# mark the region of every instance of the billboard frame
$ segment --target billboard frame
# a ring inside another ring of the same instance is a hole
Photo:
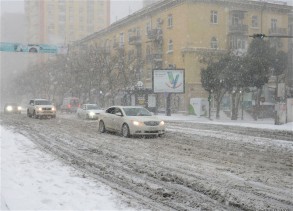
[[[183,68],[178,68],[174,69],[153,69],[152,72],[152,87],[153,93],[168,93],[172,94],[170,93],[177,94],[185,94],[185,69]],[[175,71],[179,72],[177,71],[182,71],[183,78],[182,80],[183,90],[179,92],[173,92],[169,90],[166,89],[165,91],[155,91],[156,89],[154,81],[155,83],[155,71],[161,71],[163,72],[172,71],[176,72]]]

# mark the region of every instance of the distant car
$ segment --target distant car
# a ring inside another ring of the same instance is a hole
[[[80,103],[79,98],[75,97],[68,97],[63,99],[63,102],[60,108],[61,110],[61,112],[74,113],[76,112],[79,107],[80,109]]]
[[[21,110],[22,110],[21,106],[20,106],[16,103],[6,103],[4,107],[4,113],[5,113],[9,114],[7,113],[21,114]]]
[[[104,111],[96,104],[84,104],[81,106],[82,107],[77,109],[77,115],[79,118],[88,119],[98,119],[99,114]]]
[[[106,131],[112,131],[121,133],[124,137],[128,137],[132,135],[157,135],[161,137],[165,134],[165,123],[150,112],[146,108],[138,106],[112,106],[99,115],[99,130],[102,134]]]
[[[56,109],[49,100],[43,99],[31,99],[27,108],[27,116],[30,117],[36,118],[47,117],[55,118],[56,116]]]

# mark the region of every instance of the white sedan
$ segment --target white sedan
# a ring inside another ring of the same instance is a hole
[[[100,113],[104,111],[101,109],[100,108],[97,104],[84,104],[80,107],[82,108],[78,108],[76,113],[79,118],[88,119],[98,119]]]
[[[102,134],[106,131],[111,131],[121,133],[124,137],[128,137],[132,135],[157,135],[161,137],[165,134],[165,122],[159,119],[146,109],[144,107],[136,106],[113,106],[105,110],[105,112],[101,113],[99,117],[99,130]]]

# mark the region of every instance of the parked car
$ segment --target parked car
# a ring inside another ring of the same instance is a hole
[[[80,106],[80,103],[79,98],[75,97],[67,97],[69,98],[65,98],[64,97],[63,102],[60,108],[61,110],[61,112],[74,113],[75,113]]]
[[[98,119],[99,114],[104,111],[96,104],[84,104],[81,106],[82,107],[77,109],[77,115],[79,118],[88,119]]]
[[[21,106],[20,106],[16,103],[6,103],[4,107],[4,113],[8,114],[7,113],[21,114],[21,110],[22,110]]]
[[[31,99],[27,108],[27,116],[36,118],[47,117],[55,118],[56,116],[56,109],[49,100],[43,99]]]
[[[102,134],[106,131],[112,131],[121,133],[124,137],[128,137],[132,135],[157,135],[161,137],[165,134],[165,123],[150,112],[146,108],[138,106],[112,106],[99,115],[99,130]]]

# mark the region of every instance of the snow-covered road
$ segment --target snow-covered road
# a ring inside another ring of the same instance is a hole
[[[69,166],[74,167],[79,174],[92,181],[98,181],[116,190],[117,194],[134,209],[169,210],[192,210],[196,209],[219,210],[293,209],[292,177],[293,169],[293,131],[271,130],[199,123],[167,121],[167,135],[163,138],[124,138],[116,134],[98,134],[97,121],[86,121],[61,115],[56,119],[42,120],[29,118],[25,116],[1,115],[1,124],[4,128],[23,135],[33,142],[40,149],[50,154],[64,165],[60,170]],[[49,195],[51,200],[55,196]]]

